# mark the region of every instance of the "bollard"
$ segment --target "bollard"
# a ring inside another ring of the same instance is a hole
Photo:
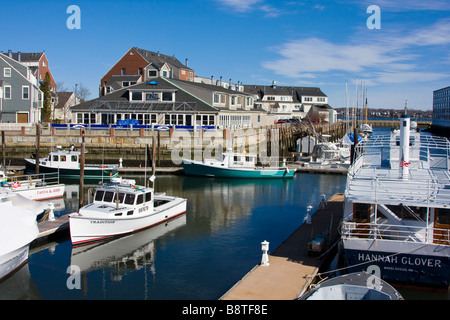
[[[269,251],[269,241],[268,243],[265,239],[261,244],[261,248],[263,253],[262,255],[261,266],[269,266],[268,249]]]
[[[54,203],[50,202],[49,203],[49,208],[48,221],[55,221],[54,212]]]
[[[313,207],[310,204],[307,208],[307,214],[304,219],[304,223],[309,224],[311,224],[311,212]]]

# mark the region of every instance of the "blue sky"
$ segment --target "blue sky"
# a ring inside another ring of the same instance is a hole
[[[329,98],[331,107],[345,107],[345,88],[348,83],[349,107],[355,103],[355,78],[363,79],[367,88],[369,107],[402,108],[407,100],[410,108],[427,110],[432,108],[432,91],[450,85],[450,0],[411,0],[407,1],[387,0],[339,0],[335,1],[315,0],[306,1],[280,0],[198,0],[126,1],[42,0],[37,1],[3,1],[0,10],[0,19],[4,28],[0,42],[2,51],[36,52],[45,50],[53,74],[57,82],[63,82],[65,87],[71,89],[78,83],[84,84],[91,92],[90,98],[97,98],[100,79],[132,46],[176,56],[183,64],[188,57],[190,67],[196,71],[196,75],[223,80],[248,84],[269,85],[275,80],[279,86],[319,86]],[[77,5],[81,10],[81,29],[68,29],[66,23],[71,14],[65,13],[70,5]],[[381,29],[368,29],[366,22],[372,16],[366,10],[371,4],[380,7]]]

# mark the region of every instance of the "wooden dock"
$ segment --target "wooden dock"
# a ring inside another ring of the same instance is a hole
[[[242,279],[220,298],[220,300],[292,300],[297,298],[305,292],[317,274],[321,265],[326,257],[314,256],[308,255],[308,243],[316,236],[325,233],[330,229],[330,242],[338,240],[338,229],[339,223],[342,218],[344,194],[335,194],[327,203],[325,207],[316,211],[312,216],[311,224],[303,224],[269,256],[269,266],[257,265]]]
[[[50,235],[65,231],[68,231],[69,227],[69,217],[68,215],[64,215],[60,217],[55,217],[54,221],[46,220],[39,222],[38,221],[39,234],[36,239],[41,239],[46,237]]]

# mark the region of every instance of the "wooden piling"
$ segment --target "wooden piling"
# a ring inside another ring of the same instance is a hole
[[[39,174],[39,164],[40,154],[39,156],[40,148],[40,134],[41,128],[40,124],[36,124],[36,154],[35,159],[36,157],[35,170],[35,174]]]

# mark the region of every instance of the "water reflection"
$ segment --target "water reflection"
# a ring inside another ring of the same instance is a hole
[[[308,204],[317,209],[323,192],[328,198],[337,192],[343,192],[345,185],[345,176],[298,174],[293,180],[249,180],[221,179],[167,175],[158,176],[155,183],[155,191],[187,198],[187,213],[176,220],[126,237],[74,249],[69,239],[33,251],[30,256],[29,265],[32,279],[41,299],[217,299],[258,263],[261,257],[260,241],[268,240],[272,251],[291,234],[303,221]],[[69,276],[66,269],[71,265],[78,265],[82,271],[81,289],[69,290],[66,283]],[[75,212],[78,207],[78,186],[69,186],[64,203],[65,212]],[[144,177],[131,177],[139,184],[144,184]],[[87,200],[87,190],[94,186],[87,186],[84,192]]]
[[[113,282],[121,281],[125,276],[131,272],[143,269],[149,270],[154,277],[156,271],[154,263],[156,252],[154,241],[158,238],[186,224],[186,216],[184,215],[167,222],[137,233],[104,242],[100,242],[82,246],[72,247],[71,256],[71,266],[77,266],[83,277],[89,272],[96,270],[101,270],[109,272],[109,277]],[[84,294],[86,294],[90,285],[97,286],[100,284],[94,282],[88,284],[85,277],[82,289]]]

